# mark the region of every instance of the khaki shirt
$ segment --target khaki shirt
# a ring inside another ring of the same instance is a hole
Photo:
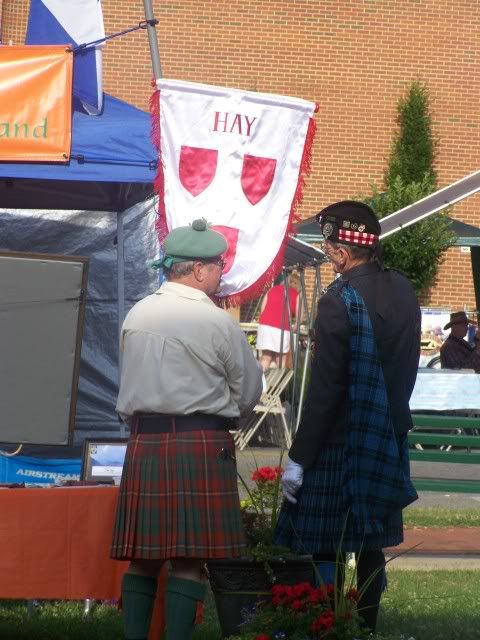
[[[217,307],[202,291],[177,283],[165,282],[156,293],[145,298],[136,304],[127,315],[122,328],[121,348],[123,355],[117,411],[126,420],[136,412],[183,415],[198,412],[234,418],[251,410],[262,393],[262,376],[261,369],[245,336],[235,320],[227,312]]]

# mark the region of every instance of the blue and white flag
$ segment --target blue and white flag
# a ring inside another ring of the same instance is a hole
[[[100,0],[31,0],[30,11],[26,39],[26,44],[64,44],[71,43],[75,47],[105,38],[102,9]],[[88,47],[75,53],[73,94],[79,99],[87,112],[93,115],[101,112],[103,104],[102,71],[102,45]]]

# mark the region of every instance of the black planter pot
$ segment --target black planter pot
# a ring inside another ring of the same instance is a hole
[[[241,633],[241,624],[246,621],[242,611],[251,611],[256,602],[269,596],[264,593],[270,591],[273,584],[286,584],[290,585],[302,582],[309,582],[314,585],[314,570],[311,556],[302,556],[296,558],[281,560],[272,560],[267,563],[249,558],[239,558],[216,560],[210,560],[207,564],[211,588],[214,595],[217,612],[222,632],[223,638]]]

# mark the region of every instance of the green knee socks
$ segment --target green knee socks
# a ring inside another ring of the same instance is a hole
[[[122,603],[125,640],[147,640],[157,588],[157,578],[135,574],[126,573],[123,577],[122,584]]]
[[[167,627],[165,640],[191,640],[193,631],[198,601],[203,602],[206,591],[206,585],[196,581],[171,576],[168,580],[166,594],[166,623]]]

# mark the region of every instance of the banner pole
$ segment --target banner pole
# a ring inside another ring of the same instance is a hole
[[[125,285],[124,276],[125,270],[124,247],[124,211],[117,213],[116,219],[117,225],[117,296],[118,334],[118,389],[120,386],[120,378],[122,366],[122,358],[121,339],[122,327],[125,316]],[[125,423],[120,420],[120,437],[125,438]]]
[[[147,24],[147,29],[152,65],[153,72],[155,80],[161,79],[162,75],[159,50],[156,29],[156,25],[159,21],[154,18],[152,0],[144,0],[144,5],[145,17]]]

